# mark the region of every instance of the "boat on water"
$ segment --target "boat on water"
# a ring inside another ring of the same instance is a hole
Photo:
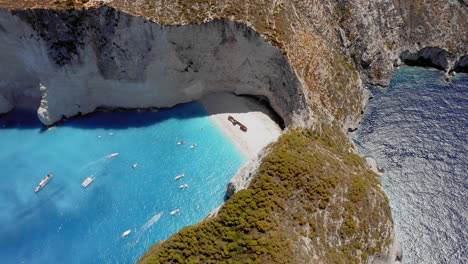
[[[181,175],[177,175],[174,179],[175,180],[177,180],[185,176],[184,174],[179,174]]]
[[[53,173],[49,173],[44,179],[43,178],[37,187],[36,186],[35,192],[37,192],[43,188],[51,179],[53,175]]]
[[[90,177],[89,177],[85,179],[81,185],[82,185],[82,187],[86,188],[88,185],[94,181],[94,178]]]
[[[189,186],[186,184],[182,184],[184,185],[180,185],[179,188],[184,189],[182,188],[186,188]]]
[[[186,143],[186,141],[180,141],[176,144],[181,145]]]
[[[136,163],[132,165],[133,170],[134,169],[139,165]]]
[[[180,211],[181,210],[177,209],[169,213],[172,215],[174,215],[180,212]]]
[[[115,156],[119,155],[119,153],[113,153],[107,156],[109,158],[117,157]]]
[[[191,149],[196,147],[197,145],[196,144],[192,144],[190,147]]]
[[[122,238],[128,236],[131,232],[131,230],[126,230],[128,231],[123,232],[121,236]]]

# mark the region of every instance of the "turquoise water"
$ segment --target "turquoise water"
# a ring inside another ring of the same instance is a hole
[[[49,130],[43,129],[33,111],[18,110],[0,119],[0,173],[2,180],[0,187],[0,263],[134,263],[153,244],[168,237],[185,226],[199,222],[213,209],[223,203],[227,183],[246,159],[213,123],[201,105],[190,103],[165,111],[99,112],[86,117],[69,120]],[[34,192],[35,187],[50,172],[55,173],[50,182],[38,193]],[[80,185],[90,175],[96,179],[85,189]],[[130,228],[131,232],[127,237],[121,238],[122,233]],[[175,215],[168,214],[175,209],[180,209],[180,213]],[[107,158],[110,153],[120,153],[115,158]],[[176,181],[174,177],[182,173],[186,176]],[[185,190],[178,187],[183,184],[189,184]],[[187,144],[177,145],[180,140],[185,140]],[[190,149],[190,144],[197,144],[196,148]],[[131,168],[137,162],[137,168]]]

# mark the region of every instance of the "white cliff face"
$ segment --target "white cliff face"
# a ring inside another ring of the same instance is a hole
[[[215,21],[201,25],[164,26],[108,8],[101,8],[89,11],[69,11],[26,10],[15,11],[0,10],[0,61],[5,65],[0,72],[0,112],[10,111],[20,97],[33,94],[30,90],[39,91],[34,99],[41,102],[37,114],[44,124],[50,125],[66,117],[92,112],[98,107],[124,107],[129,108],[170,107],[180,103],[194,101],[211,92],[225,91],[240,94],[262,95],[268,98],[272,107],[284,120],[287,125],[308,123],[309,114],[301,85],[283,53],[267,42],[258,34],[246,26],[229,21]]]
[[[10,111],[13,107],[10,102],[1,95],[0,96],[0,113],[5,113]]]
[[[0,61],[1,65],[0,70],[0,114],[10,111],[24,96],[37,96],[36,100],[40,100],[40,96],[38,88],[38,80],[35,73],[35,69],[45,68],[40,64],[42,53],[41,46],[35,41],[29,41],[22,37],[34,33],[31,29],[24,26],[18,18],[10,15],[4,10],[0,10]],[[13,26],[13,30],[8,29]],[[31,56],[31,52],[36,55]],[[12,31],[17,29],[19,32]]]

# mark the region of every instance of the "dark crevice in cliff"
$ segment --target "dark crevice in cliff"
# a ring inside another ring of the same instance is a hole
[[[455,65],[451,71],[460,72],[468,73],[468,55],[465,55],[458,60]]]
[[[459,58],[454,54],[449,52],[444,49],[437,47],[425,47],[416,52],[412,53],[407,50],[403,51],[400,55],[399,59],[400,58],[402,62],[409,66],[413,66],[428,67],[437,69],[446,72],[467,72],[468,64],[468,56],[466,55]],[[398,63],[395,64],[398,66]]]
[[[449,66],[449,62],[448,62],[447,58],[449,54],[448,52],[440,48],[434,47],[426,47],[415,53],[411,53],[407,50],[401,53],[400,58],[406,65],[411,66],[415,66],[432,67],[444,71],[446,71]]]
[[[256,95],[237,95],[239,96],[246,97],[252,100],[253,103],[258,104],[265,108],[268,114],[273,121],[283,130],[286,128],[285,122],[284,121],[281,117],[272,107],[269,100],[266,96]]]

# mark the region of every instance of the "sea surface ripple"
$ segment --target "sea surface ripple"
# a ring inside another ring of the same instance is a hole
[[[194,224],[204,219],[209,212],[223,203],[228,182],[245,160],[242,155],[211,119],[201,104],[192,103],[161,111],[140,111],[100,112],[81,118],[74,118],[47,130],[39,122],[35,111],[18,109],[0,119],[0,250],[0,263],[134,263],[156,242],[166,239],[185,226]],[[54,172],[53,178],[43,189],[35,194],[34,189],[49,172]],[[85,189],[80,184],[88,177],[95,177],[94,181]],[[126,230],[131,230],[127,237],[121,237]],[[110,153],[119,153],[116,157],[109,158]],[[182,178],[175,180],[176,175],[185,174]],[[181,210],[173,215],[169,213],[177,209]],[[186,184],[188,188],[178,188]],[[178,145],[183,140],[187,143]]]
[[[389,197],[396,228],[397,237],[403,247],[403,263],[468,263],[468,106],[468,75],[459,73],[450,83],[445,81],[441,72],[429,69],[414,67],[405,67],[396,71],[387,90],[373,90],[374,98],[370,103],[366,112],[360,129],[351,135],[364,155],[373,156],[385,171],[382,176],[383,188]]]

